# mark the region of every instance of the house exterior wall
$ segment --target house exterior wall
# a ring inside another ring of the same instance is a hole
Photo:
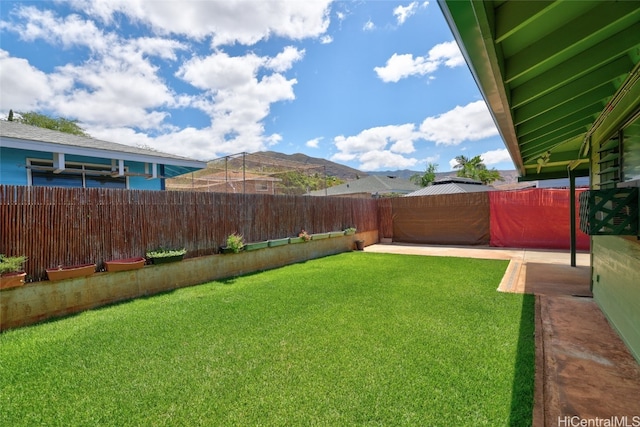
[[[629,237],[613,236],[592,236],[593,272],[592,282],[594,298],[611,323],[616,329],[631,351],[636,359],[640,362],[640,244],[634,236]]]
[[[636,359],[640,362],[640,239],[636,236],[591,236],[592,258],[592,285],[594,298],[603,312],[625,342]],[[635,140],[631,140],[626,137],[636,134],[640,119],[636,119],[634,123],[624,128],[624,153],[621,168],[623,172],[622,181],[618,186],[640,186],[640,182],[635,172],[640,170],[640,147]],[[601,168],[598,162],[598,149],[610,140],[608,139],[592,145],[591,154],[591,172],[592,188],[596,189],[600,188]]]
[[[51,160],[53,154],[39,151],[23,150],[4,147],[0,147],[0,184],[9,185],[28,185],[28,170],[24,167],[27,163],[27,159],[36,159]],[[150,179],[140,176],[130,176],[128,179],[128,188],[142,190],[161,190],[162,186],[161,179]],[[72,155],[65,155],[65,162],[73,162],[106,165],[110,165],[111,161],[108,159],[93,157]],[[125,161],[125,166],[130,173],[138,173],[143,174],[145,171],[144,163]]]

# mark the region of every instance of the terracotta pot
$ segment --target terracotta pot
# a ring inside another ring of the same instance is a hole
[[[52,281],[57,280],[61,280],[79,277],[84,277],[92,275],[95,271],[96,267],[96,264],[82,264],[80,265],[66,266],[62,266],[55,268],[46,269],[47,277]]]
[[[136,257],[134,258],[120,259],[108,261],[105,262],[106,271],[110,272],[125,271],[139,269],[143,267],[145,263],[146,259],[142,257]]]
[[[24,279],[26,276],[26,272],[9,272],[11,273],[6,273],[0,276],[0,289],[5,289],[22,286],[24,283]]]
[[[361,251],[364,250],[364,240],[356,240],[355,242],[357,251]]]

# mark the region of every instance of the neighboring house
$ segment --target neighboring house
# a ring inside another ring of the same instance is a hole
[[[494,188],[483,184],[482,182],[468,178],[452,176],[435,181],[430,185],[422,188],[414,192],[408,194],[404,197],[421,196],[425,196],[445,194],[467,193],[493,191],[495,190]]]
[[[164,190],[164,179],[206,167],[206,163],[178,156],[101,140],[73,135],[11,121],[0,120],[0,183],[5,185],[116,188],[155,190]]]
[[[191,177],[188,175],[167,180],[166,186],[168,190],[177,190],[207,192],[238,193],[245,194],[278,194],[277,184],[283,180],[271,176],[233,170],[226,172],[223,171],[201,176],[197,176]]]
[[[315,196],[361,197],[359,198],[383,197],[395,195],[404,195],[413,192],[421,187],[408,180],[391,176],[384,176],[372,175],[364,178],[353,180],[343,184],[327,188],[326,190],[311,191],[308,195]]]
[[[591,236],[592,289],[595,300],[636,358],[640,362],[640,227],[638,194],[640,185],[640,13],[640,1],[598,2],[562,1],[536,2],[485,2],[465,0],[438,0],[442,11],[479,87],[522,180],[530,181],[568,177],[572,192],[576,177],[590,177],[590,192],[582,192],[581,207],[581,219],[588,218],[587,231]],[[571,263],[575,266],[575,251],[571,252]]]

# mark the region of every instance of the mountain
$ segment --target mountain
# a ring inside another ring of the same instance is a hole
[[[334,176],[344,180],[352,180],[370,175],[387,176],[392,176],[404,179],[408,179],[415,174],[421,174],[425,171],[415,171],[406,169],[400,170],[372,171],[362,171],[324,159],[312,157],[301,153],[291,154],[287,154],[271,151],[253,153],[253,155],[266,157],[287,162],[291,161],[302,164],[324,166],[328,176]],[[494,185],[501,185],[517,183],[518,172],[515,170],[498,170],[505,181],[497,181]],[[436,172],[436,180],[456,175],[456,171],[451,171],[447,172]]]
[[[325,167],[327,176],[333,176],[345,180],[352,180],[363,177],[368,175],[368,173],[324,159],[320,158],[311,157],[301,153],[291,154],[292,155],[271,151],[253,153],[253,155],[267,157],[277,160],[281,160],[287,162],[296,162],[300,164],[311,165],[316,165]]]

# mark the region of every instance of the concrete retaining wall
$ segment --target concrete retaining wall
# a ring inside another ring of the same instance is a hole
[[[55,281],[44,281],[28,283],[21,287],[0,291],[0,330],[4,330],[35,323],[44,320],[79,312],[112,303],[215,280],[280,267],[286,265],[352,250],[356,239],[365,240],[365,246],[378,242],[378,231],[373,231],[352,235],[244,252],[237,254],[215,255],[186,259],[180,262],[147,266],[138,270],[119,272],[104,272],[96,273],[89,277]]]

